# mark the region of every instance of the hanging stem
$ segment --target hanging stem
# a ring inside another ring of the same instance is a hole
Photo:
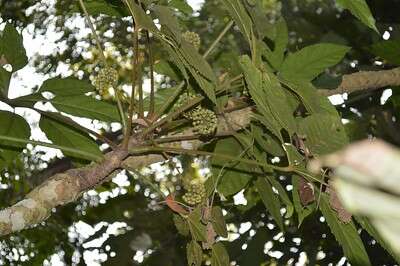
[[[126,132],[127,130],[127,123],[126,119],[127,119],[124,112],[122,105],[120,96],[117,89],[114,89],[116,101],[117,101],[117,105],[121,118],[123,128],[123,132]]]
[[[146,31],[146,36],[148,52],[149,63],[150,71],[150,84],[151,88],[150,89],[150,101],[149,112],[148,116],[151,117],[152,117],[154,113],[155,97],[154,77],[154,61],[152,49],[151,40],[150,35],[148,31]]]
[[[230,21],[224,28],[220,33],[216,39],[214,41],[203,55],[203,58],[207,58],[209,54],[213,51],[216,46],[221,40],[223,37],[232,26],[233,25],[233,21]]]
[[[97,34],[93,24],[85,6],[83,2],[83,0],[79,0],[80,5],[85,14],[85,17],[90,28],[95,39],[96,44],[100,52],[100,56],[104,66],[107,66],[107,62],[101,44],[100,40]],[[116,89],[115,88],[116,102],[117,100],[118,109],[121,119],[124,131],[126,132],[126,124],[124,111],[118,94]]]
[[[96,44],[100,52],[100,56],[105,66],[106,64],[107,66],[106,60],[103,49],[102,48],[100,40],[97,34],[93,24],[85,6],[83,2],[83,0],[79,0],[80,5],[82,9],[83,10],[88,24],[91,30],[96,42]]]
[[[140,54],[136,55],[139,57],[138,62],[137,69],[138,73],[137,77],[138,91],[139,97],[138,108],[139,118],[144,118],[144,99],[143,95],[142,76],[143,71],[142,66],[142,62],[144,59],[141,54],[139,55]]]
[[[139,59],[138,56],[138,46],[139,48],[138,42],[139,38],[137,26],[136,24],[135,27],[133,35],[133,48],[134,52],[132,60],[132,84],[130,102],[129,106],[128,119],[127,128],[124,136],[123,145],[124,148],[127,148],[128,144],[128,141],[132,131],[132,124],[134,112],[135,96],[135,91],[137,76],[137,71]]]

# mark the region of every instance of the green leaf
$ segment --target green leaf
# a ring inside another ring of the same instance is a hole
[[[189,78],[188,74],[185,67],[186,66],[185,61],[186,60],[181,60],[181,58],[177,51],[176,51],[169,45],[163,42],[162,41],[163,48],[168,52],[169,56],[169,61],[174,64],[181,74],[185,80],[188,80]],[[167,73],[171,71],[167,70],[169,71],[166,73],[161,72],[161,74],[170,74],[171,79],[172,78],[176,77],[176,80],[178,80],[177,75],[175,72],[172,76],[171,74],[173,73]],[[161,70],[165,70],[165,65],[164,68]],[[157,63],[156,66],[158,65]]]
[[[232,17],[249,44],[251,44],[252,28],[252,22],[250,17],[247,13],[245,8],[242,4],[240,0],[222,0],[223,3],[227,9],[231,17]]]
[[[316,89],[309,81],[301,80],[297,80],[292,77],[291,77],[290,81],[281,77],[279,77],[281,82],[292,92],[297,95],[300,100],[303,104],[306,109],[309,113],[314,113],[318,112],[320,108],[320,104],[319,99],[322,98],[318,93]],[[328,98],[324,97],[322,97],[326,99]]]
[[[370,28],[377,32],[378,34],[378,31],[375,24],[375,20],[365,0],[336,0],[337,3],[344,8],[347,9],[362,22]]]
[[[184,0],[171,0],[168,5],[177,9],[183,13],[187,15],[189,15],[193,13],[193,10],[191,6]]]
[[[76,116],[81,117],[86,117],[92,119],[96,119],[102,121],[109,122],[113,122],[120,121],[120,117],[118,112],[117,107],[109,103],[97,100],[91,97],[85,96],[73,96],[67,97],[61,96],[57,96],[50,100],[49,100],[54,106],[57,110]]]
[[[280,182],[273,178],[269,179],[269,180],[274,188],[278,191],[278,194],[282,202],[282,203],[286,205],[286,211],[285,218],[289,218],[293,215],[294,209],[294,208],[293,204],[288,195],[285,189],[280,183]]]
[[[252,178],[251,171],[248,165],[243,163],[237,162],[228,162],[224,159],[214,157],[211,162],[213,167],[212,169],[213,173],[213,178],[209,178],[206,183],[206,187],[208,188],[208,191],[212,191],[215,185],[216,180],[219,175],[220,181],[217,187],[218,191],[226,197],[235,194],[245,187]],[[242,152],[242,149],[239,143],[232,137],[230,138],[223,139],[217,142],[216,147],[214,151],[219,154],[228,154],[232,156],[237,156],[239,159]],[[223,170],[223,166],[225,166]]]
[[[169,7],[158,5],[156,5],[153,9],[159,19],[160,23],[162,26],[162,31],[166,33],[179,44],[180,44],[181,40],[181,36],[179,24],[177,19],[175,15]]]
[[[188,264],[190,266],[201,266],[203,258],[203,254],[201,246],[195,241],[193,240],[187,244],[187,248],[186,248]]]
[[[80,80],[76,78],[72,77],[66,78],[54,78],[46,80],[42,85],[39,90],[40,93],[45,91],[50,92],[58,96],[73,96],[82,95],[86,93],[94,91],[95,87],[87,81]]]
[[[265,56],[268,61],[275,69],[279,70],[283,61],[284,57],[284,55],[288,42],[289,37],[288,34],[288,30],[286,22],[282,17],[275,25],[275,35],[273,40],[274,42],[274,50],[271,52],[267,52],[266,51]]]
[[[115,17],[122,17],[127,15],[127,13],[123,5],[115,5],[116,1],[115,0],[113,4],[108,1],[104,0],[85,0],[84,3],[87,10],[89,14],[96,16],[102,14]],[[71,12],[80,12],[80,4],[76,0],[76,5],[72,8]]]
[[[280,212],[281,205],[278,197],[273,191],[272,186],[268,179],[264,177],[259,177],[256,182],[255,184],[259,193],[260,196],[266,208],[269,212],[279,227],[281,231],[284,231],[283,220],[283,219]]]
[[[0,94],[4,96],[5,97],[7,97],[8,93],[8,90],[10,82],[11,76],[11,74],[13,73],[9,72],[2,67],[0,65]]]
[[[200,55],[196,49],[193,49],[193,46],[186,41],[182,40],[180,48],[178,51],[182,56],[188,65],[189,66],[209,81],[213,82],[217,81],[214,73],[211,67],[205,59]]]
[[[184,236],[188,236],[189,234],[189,228],[188,224],[185,219],[180,216],[181,215],[173,214],[173,219],[175,226],[180,234]]]
[[[159,89],[156,91],[154,99],[154,109],[157,113],[169,98],[172,95],[176,93],[177,89],[177,87],[170,87],[172,88]],[[146,109],[149,106],[150,102],[150,96],[144,98],[144,105]]]
[[[39,123],[40,128],[44,131],[49,140],[51,140],[54,144],[73,148],[93,154],[100,157],[103,155],[99,148],[95,141],[88,136],[81,133],[77,131],[71,127],[67,125],[62,124],[53,119],[42,116]],[[89,159],[82,156],[83,155],[71,152],[64,152],[65,155],[68,156],[85,159]]]
[[[290,108],[289,99],[290,95],[286,93],[275,75],[271,73],[262,72],[253,64],[248,56],[242,56],[239,60],[247,82],[250,93],[257,106],[257,109],[263,116],[254,116],[257,118],[273,133],[282,141],[281,128],[286,129],[291,136],[295,131],[296,125],[293,114],[293,110]]]
[[[28,58],[27,58],[25,49],[23,45],[23,40],[22,36],[18,32],[11,24],[7,23],[3,31],[2,39],[0,38],[1,47],[0,54],[4,55],[8,63],[12,65],[12,72],[15,72],[24,67],[28,62]]]
[[[229,266],[230,264],[229,256],[223,244],[219,242],[219,243],[214,244],[212,247],[211,266]]]
[[[329,199],[327,195],[321,195],[320,202],[320,208],[330,228],[336,239],[339,243],[343,250],[344,254],[349,261],[352,265],[361,266],[366,266],[371,265],[367,254],[362,241],[353,222],[345,224],[339,221],[338,217],[331,208],[329,204]]]
[[[285,155],[285,152],[282,147],[281,144],[276,137],[267,132],[260,127],[253,124],[251,126],[251,132],[257,144],[266,152],[274,156],[276,156],[280,157]]]
[[[305,144],[310,151],[314,155],[321,155],[330,153],[338,150],[345,146],[348,142],[348,138],[346,132],[338,114],[336,116],[326,113],[323,114],[319,113],[317,114],[313,114],[302,119],[298,122],[299,126],[299,134],[305,137]]]
[[[397,65],[400,65],[400,40],[385,40],[373,44],[369,49],[373,54],[385,60],[389,63]]]
[[[158,30],[152,20],[150,16],[148,16],[142,8],[137,4],[136,4],[134,0],[126,0],[128,1],[130,10],[133,14],[134,19],[135,23],[139,28],[143,28],[148,30],[153,33],[158,34]]]
[[[310,81],[320,74],[327,68],[337,64],[341,61],[345,54],[349,51],[349,47],[340,45],[325,43],[322,43],[308,46],[295,53],[289,54],[282,64],[280,71],[280,76],[286,79],[291,80],[303,80]]]
[[[190,232],[194,240],[198,241],[205,242],[207,241],[206,234],[206,227],[201,221],[201,210],[200,208],[196,208],[195,210],[191,212],[187,218],[188,223]]]
[[[210,82],[202,76],[198,74],[195,70],[191,69],[190,70],[190,71],[193,76],[198,84],[200,88],[213,103],[217,104],[217,98],[216,100],[215,90],[216,88],[214,84]]]
[[[218,206],[216,206],[212,208],[211,215],[211,220],[213,227],[215,231],[219,236],[226,237],[228,236],[228,234],[224,217],[222,211],[222,209]]]
[[[18,115],[7,111],[0,111],[0,135],[6,136],[10,136],[23,139],[29,140],[31,133],[30,128],[28,124],[25,119]],[[13,142],[1,141],[0,144],[0,152],[1,156],[5,161],[9,162],[14,160],[15,158],[26,145],[27,144],[17,144]]]

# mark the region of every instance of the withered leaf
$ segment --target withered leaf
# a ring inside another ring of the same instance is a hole
[[[343,223],[347,223],[351,222],[352,218],[352,215],[346,210],[345,209],[340,201],[334,188],[331,181],[330,182],[329,180],[327,189],[326,191],[329,195],[329,203],[330,205],[337,213],[339,220],[343,222]]]
[[[299,181],[299,185],[298,190],[300,200],[303,206],[305,206],[313,202],[314,202],[315,199],[314,190],[311,183],[307,182],[308,181],[304,178],[302,176]]]

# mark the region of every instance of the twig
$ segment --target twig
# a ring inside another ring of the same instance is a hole
[[[129,140],[132,130],[132,124],[134,111],[135,93],[135,89],[137,77],[137,72],[139,60],[138,55],[138,40],[139,38],[138,33],[138,29],[139,28],[135,27],[133,37],[133,44],[134,56],[132,60],[133,67],[132,72],[132,84],[130,100],[128,116],[128,122],[127,129],[124,136],[123,145],[124,148],[127,148]]]
[[[148,56],[150,71],[150,87],[151,85],[150,92],[150,101],[149,112],[148,116],[151,117],[153,116],[154,112],[155,103],[155,99],[154,74],[154,60],[153,55],[151,42],[150,35],[148,31],[146,31],[146,35],[148,51]]]
[[[82,9],[83,10],[88,24],[91,29],[91,30],[96,42],[96,44],[100,52],[100,56],[105,66],[107,64],[103,49],[102,48],[100,40],[97,34],[93,24],[90,18],[90,16],[83,2],[83,0],[79,0],[80,5]]]
[[[224,28],[217,37],[214,41],[206,51],[203,55],[203,58],[207,58],[209,54],[213,51],[216,46],[221,40],[223,37],[232,26],[233,25],[233,21],[230,21]]]

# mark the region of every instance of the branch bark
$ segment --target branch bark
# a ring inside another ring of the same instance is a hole
[[[377,89],[389,86],[400,86],[400,68],[393,68],[395,69],[376,71],[361,71],[356,73],[345,75],[343,76],[342,81],[338,88],[331,90],[319,90],[320,94],[325,96],[329,96],[337,94],[350,93],[363,90],[370,90]]]
[[[151,154],[135,156],[129,156],[127,150],[120,148],[110,152],[105,155],[104,160],[100,163],[93,163],[82,168],[70,169],[63,173],[58,173],[51,177],[39,186],[32,190],[23,200],[18,202],[10,207],[0,211],[0,235],[4,235],[24,229],[41,222],[50,216],[52,209],[65,204],[75,201],[86,191],[95,187],[104,182],[109,180],[111,174],[125,165],[127,165],[131,168],[137,169],[166,159],[160,154]],[[237,131],[247,126],[250,121],[250,117],[252,112],[251,106],[243,109],[230,112],[223,116],[219,116],[219,122],[217,130],[217,134],[228,131]],[[168,143],[163,145],[188,149],[196,149],[203,143],[199,140],[186,140]],[[129,148],[133,149],[139,145],[134,136],[129,139]],[[190,129],[177,135],[170,135],[175,136],[193,134]]]

